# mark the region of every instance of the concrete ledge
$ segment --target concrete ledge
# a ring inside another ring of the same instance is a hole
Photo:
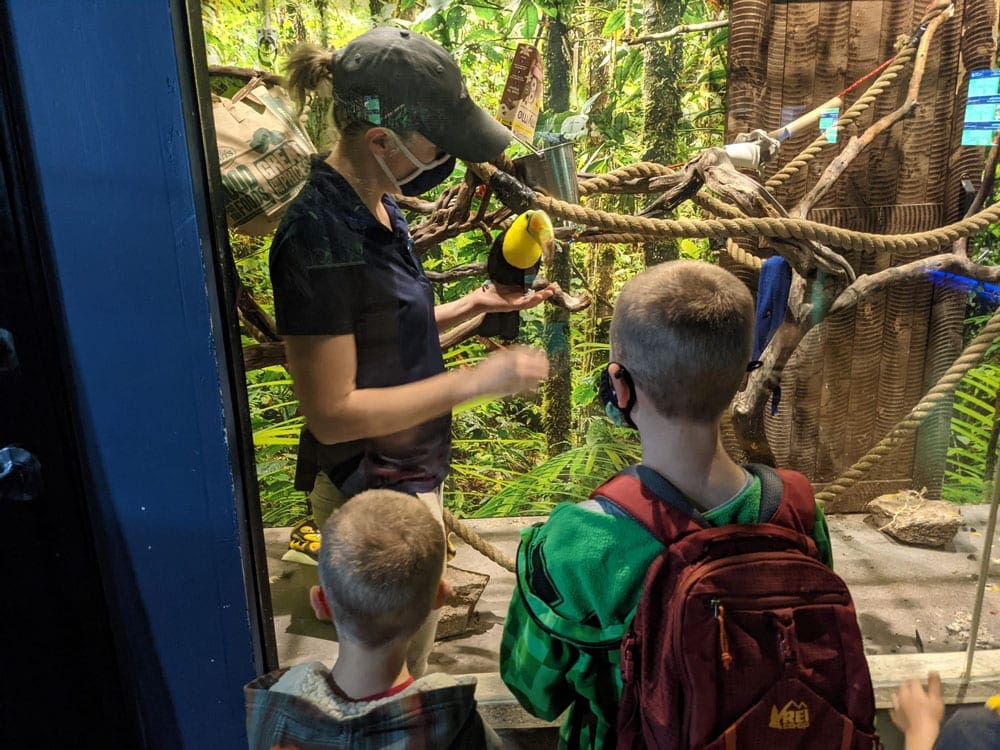
[[[965,653],[941,653],[874,655],[867,657],[874,687],[877,709],[891,709],[891,696],[902,682],[913,677],[925,677],[929,670],[941,673],[945,701],[947,705],[978,704],[1000,692],[1000,650],[977,651],[974,659],[972,675],[968,682],[963,683],[960,677],[965,667]],[[477,681],[476,697],[481,714],[490,725],[497,729],[520,729],[558,727],[561,721],[545,721],[533,716],[523,709],[501,679],[498,673],[475,673]]]
[[[523,709],[495,671],[491,673],[480,673],[473,675],[477,680],[476,697],[479,710],[485,721],[495,729],[525,729],[558,727],[562,721],[546,721],[533,716]]]
[[[966,654],[957,652],[912,654],[872,655],[868,657],[878,708],[891,708],[891,695],[900,684],[910,678],[926,678],[927,672],[932,670],[940,673],[945,704],[952,705],[983,703],[987,698],[1000,692],[1000,650],[976,650],[973,661],[972,673],[968,682],[962,682],[961,676],[965,668]]]

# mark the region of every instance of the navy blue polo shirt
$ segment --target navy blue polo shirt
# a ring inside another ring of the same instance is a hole
[[[393,197],[382,197],[393,229],[387,229],[372,214],[346,180],[324,161],[325,154],[314,159],[309,179],[284,216],[276,232],[269,257],[278,332],[283,335],[354,335],[357,357],[356,384],[359,389],[387,387],[419,381],[444,371],[431,286],[414,251],[407,223]],[[296,486],[309,491],[319,469],[339,485],[353,473],[351,490],[386,487],[408,492],[427,491],[441,484],[448,470],[450,455],[450,413],[395,434],[336,445],[322,445],[305,429],[300,440]]]

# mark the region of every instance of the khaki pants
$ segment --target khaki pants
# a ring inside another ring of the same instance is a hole
[[[309,501],[317,528],[321,530],[329,517],[349,499],[330,480],[325,473],[319,472],[316,478],[313,489],[309,495]],[[407,658],[408,669],[413,676],[418,677],[426,673],[428,658],[433,647],[440,610],[435,608],[429,614],[423,625],[413,637],[408,647]],[[432,491],[417,493],[416,497],[428,508],[444,529],[442,509],[443,505],[443,497],[442,486]],[[445,560],[442,560],[442,577],[446,566]]]

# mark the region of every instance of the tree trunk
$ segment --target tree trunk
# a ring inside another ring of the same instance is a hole
[[[654,43],[644,45],[643,104],[643,142],[647,149],[644,159],[666,164],[678,161],[678,150],[676,140],[676,124],[681,118],[680,76],[683,60],[683,36],[677,36],[664,44]],[[662,32],[682,23],[686,3],[669,0],[645,0],[643,34]],[[679,257],[677,240],[669,239],[656,242],[642,243],[646,266],[650,266]]]
[[[565,450],[571,433],[571,379],[569,346],[570,328],[570,317],[567,310],[546,304],[545,312],[546,347],[550,361],[550,375],[543,389],[543,425],[546,438],[547,453],[551,457]],[[548,24],[544,58],[546,93],[544,100],[546,110],[556,112],[569,110],[570,66],[567,38],[568,29],[558,15]],[[565,289],[570,289],[570,261],[567,248],[556,254],[549,272],[549,279],[560,284]]]
[[[583,340],[598,342],[609,342],[610,325],[613,309],[613,283],[617,253],[615,245],[603,244],[589,244],[588,248],[587,263],[588,280],[594,301],[588,316],[588,331]],[[603,55],[599,54],[592,48],[587,56],[588,88],[591,93],[608,91],[613,84],[609,77],[610,69],[603,61]],[[591,205],[617,212],[624,212],[619,204],[630,202],[623,196],[596,196],[591,199]],[[607,353],[592,351],[586,355],[583,371],[589,373],[599,364],[608,361]],[[589,116],[593,118],[599,116],[607,100],[606,96],[593,103]],[[601,28],[599,24],[588,36],[600,38]]]

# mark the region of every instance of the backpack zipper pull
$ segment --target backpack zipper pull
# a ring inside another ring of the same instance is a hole
[[[725,628],[725,612],[724,605],[717,599],[712,599],[711,603],[715,617],[718,621],[719,625],[719,640],[722,664],[724,669],[729,670],[732,664],[733,658],[728,647],[728,640]]]

